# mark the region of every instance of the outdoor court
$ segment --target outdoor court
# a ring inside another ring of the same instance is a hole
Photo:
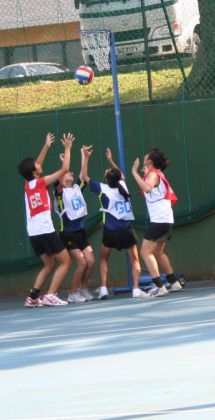
[[[83,419],[116,420],[153,419],[172,420],[215,419],[215,281],[188,283],[182,291],[170,294],[164,297],[145,300],[132,298],[130,294],[121,294],[104,301],[95,301],[83,304],[71,304],[66,307],[45,307],[34,309],[27,309],[23,307],[24,298],[0,298],[1,336],[0,371],[0,420],[73,420]]]

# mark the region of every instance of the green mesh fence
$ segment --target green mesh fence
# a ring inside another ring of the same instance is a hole
[[[6,0],[0,3],[0,114],[1,149],[0,160],[3,191],[5,205],[1,206],[0,217],[4,227],[2,231],[0,271],[10,270],[33,265],[36,261],[27,237],[24,220],[23,183],[17,172],[17,164],[23,158],[29,155],[37,156],[48,131],[54,132],[58,141],[63,132],[72,131],[77,136],[72,163],[74,172],[78,174],[80,169],[79,150],[83,142],[95,145],[95,154],[90,165],[90,174],[94,179],[102,180],[107,164],[105,160],[105,148],[110,146],[116,159],[118,155],[114,109],[114,96],[111,70],[99,72],[90,53],[82,44],[78,30],[109,29],[115,33],[118,77],[125,156],[127,182],[132,195],[132,202],[136,218],[134,226],[144,228],[147,221],[147,214],[137,186],[131,175],[131,166],[137,155],[141,159],[149,147],[157,146],[162,148],[171,160],[167,175],[179,198],[174,210],[176,225],[193,222],[213,211],[215,206],[215,189],[213,181],[213,163],[211,158],[215,153],[214,146],[215,78],[214,37],[215,0],[130,0],[124,1],[82,0],[78,1],[60,0]],[[74,78],[74,71],[82,64],[90,65],[96,73],[93,82],[86,86],[80,86]],[[88,228],[93,229],[100,220],[96,198],[86,191],[89,211]],[[45,164],[44,171],[48,174],[59,166],[60,144],[56,141]],[[56,228],[59,221],[55,218]]]
[[[213,0],[127,0],[123,1],[89,0],[40,0],[34,1],[16,0],[6,0],[0,4],[0,67],[14,66],[0,70],[1,99],[0,108],[1,114],[87,106],[113,104],[113,93],[111,72],[97,72],[91,55],[81,44],[77,29],[109,29],[115,33],[120,97],[121,103],[163,100],[183,97],[214,95],[214,73],[215,69],[214,46],[215,41],[214,32],[215,5]],[[80,89],[73,77],[74,70],[83,63],[90,65],[95,69],[95,77],[93,85]],[[35,66],[39,62],[57,64],[63,66],[54,68],[47,64]],[[34,66],[21,66],[20,63],[34,63]]]

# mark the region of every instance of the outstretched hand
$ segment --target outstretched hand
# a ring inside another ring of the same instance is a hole
[[[106,156],[108,161],[111,162],[112,162],[113,158],[112,160],[112,153],[109,147],[108,149],[107,147],[106,152]]]
[[[51,145],[55,140],[55,136],[51,133],[49,132],[46,136],[45,145],[43,146],[41,151],[39,155],[36,160],[36,162],[42,166],[43,163],[47,153]]]
[[[136,158],[133,165],[132,170],[132,172],[133,174],[138,172],[139,166],[140,165],[139,158]]]
[[[85,158],[90,158],[93,152],[92,145],[88,146],[83,145],[82,150],[81,148],[81,153],[83,154]]]
[[[51,144],[55,142],[55,137],[52,133],[48,133],[46,137],[45,145],[49,148],[51,145]]]
[[[63,138],[61,140],[62,145],[63,143],[64,148],[68,148],[67,147],[71,149],[73,143],[75,139],[76,138],[72,135],[74,134],[69,133],[67,134],[63,134]]]

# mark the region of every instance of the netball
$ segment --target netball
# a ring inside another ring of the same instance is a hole
[[[94,77],[94,71],[90,68],[92,67],[86,66],[80,66],[75,72],[75,79],[78,83],[82,85],[86,85],[92,82],[92,81]]]

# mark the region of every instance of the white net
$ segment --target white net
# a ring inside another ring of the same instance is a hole
[[[82,43],[83,47],[88,49],[89,54],[93,56],[96,65],[99,71],[108,70],[110,69],[110,64],[109,60],[110,52],[110,32],[108,31],[96,31],[92,32],[88,31],[80,31],[80,35],[82,40]]]

